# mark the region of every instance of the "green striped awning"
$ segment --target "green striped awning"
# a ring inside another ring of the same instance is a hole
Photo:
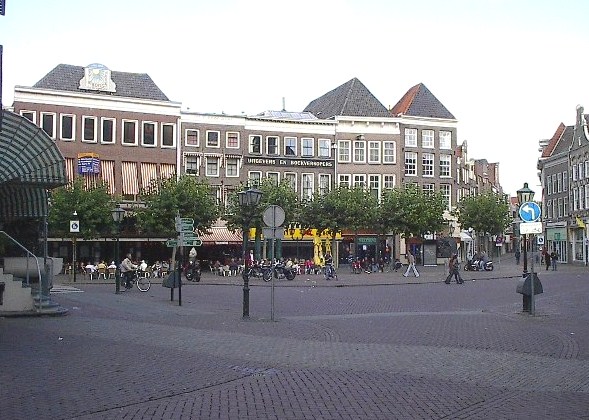
[[[27,119],[11,112],[3,110],[0,119],[0,220],[4,220],[25,217],[41,217],[47,215],[47,190],[67,183],[65,168],[65,161],[55,142],[40,128]]]

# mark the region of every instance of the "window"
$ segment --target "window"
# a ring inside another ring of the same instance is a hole
[[[278,137],[274,136],[268,136],[266,139],[266,146],[267,154],[270,155],[278,155],[279,153],[279,143],[278,145],[279,140]]]
[[[426,194],[433,194],[435,190],[435,184],[429,183],[425,184],[423,184],[422,189],[422,191]]]
[[[577,167],[574,163],[572,166],[572,179],[573,181],[577,181]]]
[[[423,153],[422,156],[422,176],[427,177],[433,177],[434,175],[434,154],[428,153]]]
[[[330,189],[331,179],[329,174],[319,174],[318,177],[318,185],[319,193],[322,195],[326,194]]]
[[[586,177],[589,177],[589,161],[585,161],[584,164],[584,172]]]
[[[396,143],[393,141],[384,141],[383,144],[383,163],[386,164],[392,164],[396,163]]]
[[[225,159],[226,175],[228,177],[238,177],[239,175],[239,158],[230,157],[226,157]]]
[[[565,197],[563,199],[563,214],[567,215],[568,213],[568,199],[569,198]],[[553,204],[554,206],[554,201]]]
[[[577,211],[579,207],[578,206],[578,190],[573,188],[572,190],[573,192],[573,211]],[[560,214],[559,215],[560,217]]]
[[[186,154],[184,163],[185,171],[186,174],[195,175],[199,175],[199,156],[190,154]]]
[[[101,122],[102,126],[101,130],[102,134],[102,140],[101,138],[102,143],[107,143],[114,144],[116,136],[115,135],[115,119],[107,118],[102,118]]]
[[[302,176],[302,199],[312,199],[314,188],[314,181],[313,174],[311,173],[303,173]]]
[[[380,151],[381,143],[376,141],[369,141],[368,144],[368,163],[380,163]]]
[[[123,120],[123,132],[122,145],[137,145],[137,121]]]
[[[417,153],[415,152],[405,152],[405,175],[408,176],[416,176],[417,174]]]
[[[164,147],[175,147],[175,124],[161,124],[162,129],[161,142],[161,146]]]
[[[557,176],[557,190],[559,193],[562,192],[562,173],[558,173]]]
[[[318,139],[318,149],[319,157],[326,158],[332,157],[331,156],[331,141],[328,139]]]
[[[553,193],[556,193],[557,191],[557,178],[556,174],[553,174],[551,178],[552,178],[552,189]]]
[[[278,186],[279,182],[279,173],[275,172],[267,172],[266,177],[269,180],[274,184],[272,185]]]
[[[378,200],[380,197],[380,175],[369,175],[368,178],[368,185],[370,193]]]
[[[353,144],[353,157],[354,163],[365,163],[366,161],[366,142],[364,141],[354,141]]]
[[[152,147],[156,146],[156,123],[152,122],[143,122],[143,128],[142,145],[145,146]]]
[[[74,140],[75,128],[75,116],[68,114],[61,114],[60,133],[60,139],[70,141]]]
[[[227,132],[226,135],[226,147],[229,148],[239,148],[239,132]]]
[[[97,130],[96,117],[84,116],[82,120],[83,127],[82,128],[83,132],[82,141],[87,142],[97,142]]]
[[[563,176],[563,192],[566,192],[568,189],[568,171],[565,170],[562,174]]]
[[[219,175],[219,165],[220,161],[219,157],[215,156],[206,156],[206,176],[211,177],[218,177]]]
[[[24,110],[20,112],[20,115],[32,122],[35,123],[36,123],[36,113],[33,111],[24,111]]]
[[[425,148],[434,148],[434,131],[432,130],[422,130],[422,147]]]
[[[583,163],[579,162],[581,163],[578,163],[578,179],[581,180],[584,178],[583,167]]]
[[[589,208],[589,184],[586,184],[584,187],[585,206],[585,208]]]
[[[547,189],[547,195],[551,195],[552,193],[552,187],[551,176],[547,176],[547,183],[546,181]]]
[[[338,162],[347,163],[351,162],[351,151],[350,153],[351,142],[348,140],[342,140],[338,142]]]
[[[365,187],[366,185],[366,175],[362,174],[354,174],[353,177],[353,187]]]
[[[249,172],[248,173],[248,179],[250,187],[259,187],[261,181],[262,175],[262,173],[258,171],[251,171]]]
[[[288,184],[296,193],[297,189],[297,174],[295,173],[287,172],[283,174],[283,178]]]
[[[296,156],[297,154],[297,138],[295,137],[284,137],[284,144],[285,148],[284,153],[285,156]]]
[[[558,216],[560,219],[563,215],[564,206],[562,198],[558,198]]]
[[[552,217],[552,200],[547,200],[546,205],[546,215],[547,219],[551,219]]]
[[[395,175],[383,175],[383,188],[386,190],[390,190],[394,188],[395,188],[396,181],[395,179]]]
[[[339,177],[338,185],[342,187],[350,187],[351,185],[351,176],[347,174],[341,174],[337,176]]]
[[[193,129],[186,129],[185,132],[185,145],[188,146],[198,146],[199,144],[199,130]]]
[[[314,139],[312,138],[303,138],[301,139],[302,145],[302,149],[301,147],[303,157],[313,157],[314,155]]]
[[[440,131],[439,134],[439,148],[442,149],[451,149],[451,132],[447,131]]]
[[[261,140],[262,140],[261,136],[257,135],[250,135],[249,140],[249,153],[256,154],[261,154]]]
[[[49,137],[54,139],[55,137],[55,125],[56,123],[55,118],[55,114],[51,113],[41,113],[41,127],[46,133]]]
[[[412,147],[416,147],[417,145],[417,129],[410,128],[406,128],[404,133],[405,135],[405,146]]]
[[[579,186],[578,188],[579,206],[579,210],[581,210],[585,208],[584,197],[584,186]]]
[[[447,208],[450,209],[451,207],[451,185],[447,184],[441,184],[440,187],[440,191],[445,200],[447,204]]]
[[[220,146],[220,132],[218,131],[206,131],[206,147],[210,147],[219,148]]]
[[[440,158],[440,177],[450,177],[451,173],[451,155],[441,155]]]

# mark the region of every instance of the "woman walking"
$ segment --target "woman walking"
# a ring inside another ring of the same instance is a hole
[[[446,279],[445,282],[446,284],[450,284],[452,276],[454,275],[457,284],[463,284],[464,282],[460,275],[460,263],[459,265],[457,254],[453,254],[449,261],[449,274]]]
[[[407,256],[409,264],[407,269],[405,273],[402,275],[407,278],[409,273],[412,269],[415,276],[415,277],[419,277],[419,273],[416,268],[415,263],[415,258],[412,251],[408,250]]]

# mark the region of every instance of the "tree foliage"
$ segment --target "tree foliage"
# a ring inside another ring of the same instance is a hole
[[[338,232],[347,227],[348,221],[347,208],[349,200],[346,198],[349,188],[338,186],[323,194],[316,192],[312,199],[301,202],[301,213],[298,221],[303,228],[315,228],[321,231],[328,229],[333,236]]]
[[[460,200],[454,213],[457,217],[458,221],[463,228],[473,228],[476,232],[494,235],[502,234],[511,222],[509,211],[509,206],[505,196],[491,192],[486,192],[481,194],[467,196]]]
[[[76,220],[72,213],[75,211],[80,224],[80,231],[79,235],[85,239],[93,239],[111,233],[114,227],[114,222],[111,214],[114,204],[105,183],[101,183],[92,188],[86,189],[83,178],[77,177],[72,184],[54,189],[51,198],[51,205],[48,219],[50,236],[71,237],[69,221]]]
[[[219,207],[208,183],[197,180],[191,176],[185,175],[176,180],[176,178],[170,178],[162,181],[157,189],[151,188],[141,193],[140,199],[145,202],[146,207],[138,209],[136,214],[138,229],[144,234],[169,237],[176,236],[175,223],[175,218],[179,212],[180,217],[194,219],[195,229],[201,232],[206,232],[212,225],[219,215]]]

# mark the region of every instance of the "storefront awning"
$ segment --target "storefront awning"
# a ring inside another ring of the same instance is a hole
[[[241,229],[234,232],[229,231],[226,227],[214,226],[210,228],[210,233],[199,235],[203,243],[211,245],[212,244],[220,245],[229,244],[241,244],[243,240],[243,235]]]
[[[463,242],[472,242],[473,240],[471,236],[465,231],[461,231],[460,236],[460,240]]]
[[[26,217],[42,217],[47,215],[47,190],[63,185],[67,183],[64,158],[54,141],[40,128],[27,119],[11,112],[1,109],[0,120],[0,173],[0,220],[7,220]]]

